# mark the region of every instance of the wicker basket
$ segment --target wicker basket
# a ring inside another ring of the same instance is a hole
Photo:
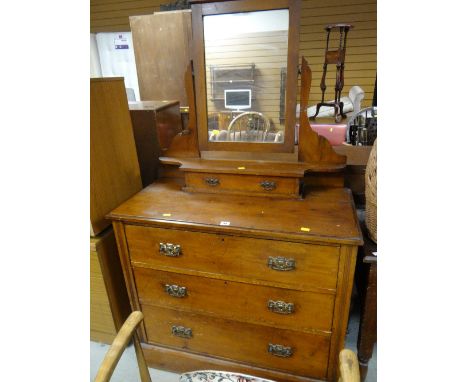
[[[369,236],[377,244],[377,140],[375,140],[373,147],[370,154],[366,168],[365,177],[365,185],[366,207],[366,216],[365,221]]]

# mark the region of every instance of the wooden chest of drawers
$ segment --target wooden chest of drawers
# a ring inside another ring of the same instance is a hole
[[[178,186],[170,183],[157,183],[146,188],[111,213],[132,308],[144,311],[145,321],[140,333],[149,365],[166,370],[182,372],[198,369],[217,369],[237,371],[283,381],[336,380],[338,352],[343,348],[357,248],[362,240],[350,193],[344,189],[316,190],[301,200],[214,194],[192,194],[181,191]]]

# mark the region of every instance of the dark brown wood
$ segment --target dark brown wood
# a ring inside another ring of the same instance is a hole
[[[182,158],[196,158],[200,157],[200,153],[198,147],[197,118],[195,100],[194,85],[192,61],[190,62],[185,71],[185,89],[187,94],[188,106],[188,124],[187,129],[185,129],[180,133],[174,137],[170,145],[164,152],[164,156],[174,156]]]
[[[357,347],[358,349],[358,356],[361,381],[365,380],[367,373],[369,361],[372,357],[375,342],[377,341],[377,256],[371,254],[377,251],[377,245],[365,236],[364,248],[362,246],[358,259],[358,263],[356,271],[356,281],[361,302],[361,316],[359,328]]]
[[[132,127],[123,78],[97,78],[91,79],[90,86],[90,203],[91,236],[97,235],[111,225],[111,221],[105,220],[105,215],[125,200],[139,191],[142,187],[137,155],[132,131]]]
[[[295,111],[297,87],[297,73],[299,38],[299,24],[300,4],[298,0],[259,1],[255,0],[241,0],[237,1],[228,1],[216,3],[193,3],[192,8],[193,50],[195,77],[196,100],[198,115],[198,136],[200,150],[209,150],[263,152],[294,152],[294,144]],[[208,134],[207,100],[206,83],[205,48],[203,30],[203,16],[239,12],[246,12],[289,8],[288,55],[288,60],[285,115],[285,138],[284,143],[264,143],[232,142],[208,142]]]
[[[307,116],[307,110],[310,90],[311,78],[311,71],[306,59],[302,56],[301,73],[300,123],[299,132],[299,154],[298,152],[299,161],[304,162],[313,163],[346,164],[346,157],[336,154],[328,140],[314,132],[310,126]]]
[[[140,171],[143,187],[145,187],[158,178],[158,157],[161,156],[163,151],[168,148],[174,136],[182,131],[182,124],[179,105],[179,101],[141,101],[139,102],[129,102],[129,107],[132,121],[133,131],[138,157]]]

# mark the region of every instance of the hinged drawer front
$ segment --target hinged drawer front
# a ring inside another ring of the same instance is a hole
[[[296,374],[318,378],[325,378],[327,370],[330,337],[326,335],[316,335],[249,324],[215,318],[173,310],[142,305],[148,342],[187,350],[251,364],[261,367],[294,372]]]
[[[259,176],[253,175],[215,174],[205,173],[192,173],[188,172],[185,175],[186,189],[188,191],[223,192],[233,191],[239,193],[246,193],[264,195],[299,197],[299,179],[297,178]]]
[[[152,267],[163,270],[183,271],[187,269],[208,274],[228,275],[257,281],[262,280],[288,286],[297,289],[313,290],[317,288],[335,292],[336,287],[339,253],[339,247],[305,244],[213,234],[138,226],[126,225],[126,234],[131,260],[135,265]]]
[[[330,294],[323,294],[262,286],[180,274],[134,267],[134,274],[140,302],[145,305],[155,305],[192,311],[196,313],[208,314],[234,320],[282,327],[287,329],[331,331],[334,297]]]

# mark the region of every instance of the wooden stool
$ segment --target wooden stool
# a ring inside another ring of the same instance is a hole
[[[319,112],[321,106],[329,106],[334,108],[336,123],[347,117],[346,116],[343,111],[343,102],[341,102],[341,94],[344,84],[344,66],[346,50],[346,43],[348,31],[354,27],[349,24],[330,24],[325,27],[327,34],[327,38],[325,56],[325,61],[323,67],[323,73],[320,87],[322,91],[322,95],[321,102],[317,104],[316,112],[312,119],[315,119]],[[335,96],[334,102],[330,103],[325,102],[326,81],[327,67],[328,64],[336,64],[336,73]],[[339,46],[337,50],[329,50],[329,46],[330,32],[335,29],[339,29],[340,35]]]

